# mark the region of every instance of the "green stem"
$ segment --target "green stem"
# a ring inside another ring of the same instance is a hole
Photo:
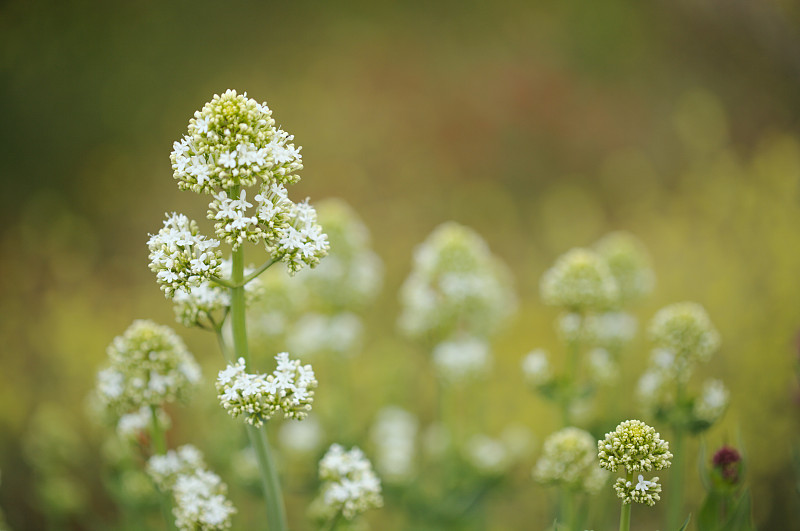
[[[619,531],[630,531],[630,526],[631,514],[632,502],[628,503],[623,502],[621,507],[620,522]],[[626,481],[631,484],[633,480],[633,472],[628,471],[626,477]]]
[[[166,439],[165,434],[158,419],[157,408],[151,405],[151,442],[153,455],[162,455],[166,454]],[[163,492],[159,489],[161,510],[164,518],[167,529],[171,530],[175,529],[168,492]]]
[[[671,530],[678,529],[681,524],[681,514],[683,502],[684,470],[683,464],[684,446],[684,434],[682,429],[676,426],[673,442],[671,446],[673,457],[671,468],[672,470],[670,484],[670,495],[668,501],[667,524],[667,529]]]
[[[281,489],[277,472],[270,451],[266,435],[266,425],[260,430],[248,424],[247,431],[251,445],[255,452],[259,466],[267,511],[267,521],[269,531],[284,531],[288,529]],[[232,273],[231,280],[234,286],[231,290],[231,322],[234,346],[234,357],[241,357],[245,359],[245,363],[249,368],[249,350],[247,341],[246,326],[244,282],[244,254],[241,246],[232,254]]]
[[[576,521],[577,517],[577,509],[575,505],[575,493],[567,488],[561,490],[561,502],[560,506],[561,512],[559,519],[561,523],[566,525],[568,531],[577,531]]]
[[[245,285],[257,277],[267,269],[279,260],[274,258],[263,264],[249,275],[244,278],[242,284]]]
[[[231,288],[237,287],[235,282],[230,282],[224,279],[215,276],[211,276],[210,279],[211,281],[224,287]]]
[[[574,395],[576,386],[578,360],[581,346],[579,337],[568,343],[568,349],[564,380],[565,384],[561,404],[562,426],[567,427],[571,425],[571,406],[574,399]],[[581,314],[580,318],[581,322],[580,326],[583,327],[584,316]]]
[[[321,531],[334,531],[336,528],[342,516],[342,512],[340,509],[333,518],[331,518],[327,524]]]

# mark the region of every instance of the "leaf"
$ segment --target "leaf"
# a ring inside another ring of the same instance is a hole
[[[731,510],[731,514],[724,528],[727,531],[752,531],[753,529],[751,510],[751,501],[749,489],[745,489]]]
[[[691,513],[690,513],[684,523],[680,528],[678,531],[685,531],[687,528],[691,518]]]
[[[708,493],[699,511],[697,519],[697,526],[700,531],[714,531],[720,528],[721,497],[712,491]]]

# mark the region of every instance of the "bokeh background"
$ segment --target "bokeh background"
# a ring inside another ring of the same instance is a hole
[[[722,378],[731,389],[732,403],[723,423],[705,437],[709,448],[727,442],[745,447],[756,519],[761,529],[799,529],[796,448],[800,443],[797,366],[800,313],[800,6],[791,0],[527,1],[284,2],[228,1],[127,2],[7,0],[0,7],[0,147],[3,202],[0,211],[0,504],[12,529],[112,529],[119,511],[104,488],[99,449],[105,434],[87,419],[85,401],[109,341],[137,317],[175,325],[211,375],[221,361],[209,336],[179,327],[147,268],[146,235],[157,230],[166,211],[179,210],[203,218],[205,203],[174,187],[168,155],[192,114],[214,93],[233,87],[271,105],[276,119],[303,147],[305,169],[293,197],[342,197],[363,217],[385,266],[384,290],[369,317],[362,364],[343,382],[357,399],[340,414],[353,426],[365,425],[380,406],[402,398],[397,386],[374,385],[388,368],[404,367],[405,374],[428,370],[395,331],[398,287],[409,272],[412,250],[439,223],[452,219],[476,229],[511,269],[520,303],[516,318],[497,341],[495,371],[486,392],[499,414],[488,421],[488,432],[511,419],[528,425],[540,441],[558,425],[554,415],[522,385],[518,359],[533,347],[554,345],[553,312],[538,297],[539,277],[558,255],[573,246],[589,245],[611,229],[626,229],[639,237],[650,251],[658,280],[656,291],[637,311],[642,323],[667,303],[691,299],[704,305],[720,331],[724,346],[702,373]],[[530,529],[531,520],[547,514],[544,490],[530,483],[491,502],[504,514],[491,529]],[[171,439],[200,445],[222,464],[225,450],[213,454],[213,428],[189,408],[181,409]],[[627,360],[620,396],[633,402],[635,379],[648,360],[645,343]],[[390,517],[370,516],[375,528],[394,528]],[[689,493],[702,491],[695,474],[690,473]]]

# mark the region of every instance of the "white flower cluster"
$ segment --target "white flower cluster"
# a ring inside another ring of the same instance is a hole
[[[695,303],[685,302],[670,305],[657,312],[650,325],[650,332],[656,346],[652,353],[650,366],[640,378],[637,392],[640,403],[646,412],[668,415],[674,408],[684,406],[676,403],[676,388],[687,384],[697,364],[708,361],[720,343],[719,335],[702,306]],[[698,432],[708,428],[721,417],[727,406],[729,394],[720,380],[711,380],[705,384],[700,396],[692,399],[693,407],[682,414],[691,430]]]
[[[228,189],[238,186],[254,186],[259,180],[289,184],[300,180],[296,174],[302,167],[300,148],[291,143],[294,137],[275,127],[271,111],[265,103],[260,104],[244,95],[239,95],[232,89],[220,95],[215,95],[190,121],[187,134],[179,141],[174,143],[171,158],[174,176],[178,183],[179,188],[196,192],[211,193],[218,189]]]
[[[438,374],[444,381],[452,383],[460,382],[470,378],[478,377],[488,372],[492,360],[488,343],[482,339],[467,337],[460,337],[453,340],[440,343],[433,350],[433,362]]]
[[[315,302],[320,310],[337,312],[361,309],[373,300],[379,292],[383,278],[383,265],[381,259],[370,249],[370,235],[368,229],[349,205],[338,199],[326,199],[317,205],[318,219],[329,239],[331,250],[323,263],[298,278],[315,296]]]
[[[171,298],[179,290],[187,291],[220,274],[221,254],[218,249],[219,241],[205,237],[199,233],[196,222],[189,220],[184,214],[171,213],[164,222],[163,228],[155,235],[151,235],[148,241],[150,268],[156,275],[157,280],[166,296]]]
[[[493,334],[515,310],[516,300],[510,285],[510,276],[504,265],[492,255],[483,239],[471,229],[452,222],[439,225],[415,251],[412,271],[402,287],[400,295],[402,307],[399,323],[401,330],[413,338],[430,338],[437,342],[448,338],[458,331],[465,331],[470,334],[483,337]]]
[[[146,468],[150,476],[162,492],[172,492],[175,506],[172,511],[176,518],[175,525],[181,531],[213,531],[230,529],[232,517],[236,510],[226,496],[227,487],[216,474],[207,470],[202,454],[197,448],[191,445],[183,445],[177,451],[169,450],[165,455],[154,455],[148,461]]]
[[[545,272],[540,281],[540,291],[543,302],[548,305],[558,306],[576,313],[605,310],[619,303],[619,287],[606,261],[598,254],[588,249],[575,248],[558,258],[554,266]]]
[[[189,388],[200,381],[200,368],[181,340],[170,327],[158,325],[148,320],[136,320],[122,335],[115,338],[106,350],[111,364],[97,374],[97,395],[103,408],[120,415],[136,410],[144,406],[156,406],[179,399]]]
[[[533,475],[536,480],[547,485],[559,485],[575,491],[580,491],[593,493],[598,491],[606,482],[608,474],[598,466],[595,440],[589,432],[573,427],[567,427],[549,436],[544,444],[543,453],[533,471]]]
[[[153,421],[153,414],[150,406],[145,405],[136,411],[122,415],[118,420],[116,430],[118,436],[124,439],[136,439],[149,432],[151,426]],[[156,418],[160,428],[165,430],[169,428],[171,421],[168,415],[161,407],[156,408]]]
[[[176,518],[175,525],[181,531],[208,531],[225,530],[231,528],[231,519],[236,510],[227,498],[227,487],[216,474],[207,470],[196,470],[193,474],[179,475],[172,489],[175,505],[173,512]]]
[[[173,307],[177,321],[188,327],[193,326],[201,322],[201,318],[208,318],[218,314],[225,311],[230,305],[230,290],[212,281],[206,281],[196,287],[192,287],[186,291],[177,291],[173,297]],[[263,295],[263,284],[260,277],[254,279],[245,285],[245,302],[249,306]],[[229,278],[232,267],[232,260],[221,260],[220,274]],[[250,267],[244,270],[245,277],[251,273],[254,268]]]
[[[614,473],[623,466],[629,478],[633,473],[669,468],[673,456],[669,451],[669,444],[661,439],[655,429],[638,420],[629,420],[620,423],[614,432],[607,433],[604,439],[597,442],[598,454],[601,467]],[[657,476],[645,481],[643,474],[639,474],[636,485],[626,478],[617,478],[614,487],[618,497],[626,504],[633,502],[654,505],[660,498],[661,487]]]
[[[330,316],[314,313],[307,313],[300,318],[290,330],[286,341],[289,349],[301,357],[312,356],[321,352],[332,352],[342,356],[350,356],[357,352],[363,333],[363,325],[360,318],[349,312],[342,312]]]
[[[694,417],[709,424],[713,424],[722,417],[728,405],[730,396],[729,392],[721,380],[715,379],[710,379],[705,382],[701,393],[694,403]]]
[[[285,263],[290,274],[294,274],[307,265],[312,268],[319,264],[321,259],[327,255],[329,248],[327,236],[317,222],[317,215],[315,209],[306,201],[301,203],[293,203],[289,213],[289,222],[278,229],[272,241],[268,241],[268,248],[273,256],[278,256]]]
[[[313,401],[314,391],[318,384],[311,365],[303,365],[297,360],[290,360],[286,352],[276,355],[277,368],[271,375],[246,373],[245,359],[239,358],[238,362],[220,371],[217,379],[216,386],[221,405],[234,418],[244,416],[246,422],[255,426],[260,426],[278,412],[282,412],[285,417],[300,420],[306,417]]]
[[[387,406],[380,410],[371,431],[371,438],[377,453],[376,467],[386,482],[401,483],[408,481],[414,476],[416,447],[415,443],[419,425],[417,418],[411,413],[397,406]]]
[[[323,457],[319,464],[319,477],[323,481],[321,499],[328,513],[333,516],[339,512],[349,521],[359,514],[371,508],[380,508],[383,504],[380,481],[373,471],[371,464],[364,454],[359,448],[355,447],[348,451],[338,444],[333,444]]]
[[[605,236],[594,245],[595,251],[606,261],[619,289],[619,303],[623,305],[640,299],[652,292],[655,282],[655,277],[646,251],[641,243],[633,236],[625,232],[614,232]]]
[[[660,500],[661,487],[658,476],[654,476],[651,480],[645,480],[642,474],[639,474],[636,484],[624,478],[617,478],[614,487],[617,496],[623,500],[623,504],[628,504],[632,502],[643,503],[653,507],[656,501]]]
[[[324,431],[318,420],[314,416],[310,416],[302,421],[296,420],[288,421],[282,423],[278,436],[281,448],[286,454],[300,456],[308,456],[316,452],[323,442]]]

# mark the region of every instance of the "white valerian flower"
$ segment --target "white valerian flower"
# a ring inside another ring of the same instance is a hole
[[[288,213],[288,222],[276,228],[275,233],[268,236],[266,242],[268,251],[276,258],[285,263],[290,274],[295,274],[305,266],[312,268],[319,264],[321,259],[327,255],[329,248],[327,236],[317,222],[317,215],[315,209],[306,201],[302,203],[293,203]]]
[[[213,531],[230,529],[232,517],[236,510],[226,496],[227,492],[227,487],[221,480],[219,476],[207,470],[199,469],[190,473],[179,475],[175,481],[172,489],[175,506],[173,512],[176,518],[175,525],[181,531]]]
[[[637,329],[637,321],[635,317],[625,312],[605,312],[598,314],[594,314],[587,316],[585,324],[587,337],[596,345],[612,351],[618,351],[628,344],[635,337]]]
[[[641,376],[638,382],[636,392],[636,401],[641,406],[643,411],[647,413],[653,413],[659,406],[671,403],[674,398],[674,383],[664,371],[651,368],[644,372]]]
[[[240,357],[237,363],[231,364],[219,372],[216,384],[219,400],[224,409],[234,418],[244,415],[245,421],[255,426],[260,426],[278,412],[282,412],[285,417],[300,420],[306,417],[311,407],[317,382],[311,365],[303,365],[297,360],[290,360],[286,352],[276,355],[277,368],[271,375],[246,373],[244,359]]]
[[[538,387],[546,384],[551,381],[553,374],[548,360],[548,356],[546,351],[542,349],[535,349],[527,354],[522,360],[522,370],[526,383],[534,387]]]
[[[370,508],[377,508],[383,505],[380,481],[375,474],[369,461],[358,447],[354,447],[346,452],[341,445],[333,444],[323,457],[319,464],[319,477],[323,482],[321,494],[321,500],[329,516],[333,517],[340,512],[344,518],[350,520]]]
[[[645,480],[642,474],[639,474],[637,483],[636,484],[623,478],[618,478],[615,483],[614,488],[618,497],[622,499],[623,504],[628,504],[632,502],[643,503],[651,506],[655,505],[655,502],[660,500],[661,486],[659,482],[659,477],[655,476],[650,480]]]
[[[486,342],[479,339],[466,337],[438,344],[433,350],[433,362],[440,377],[449,382],[459,382],[471,377],[479,376],[487,372],[491,364],[491,358],[489,346]]]
[[[619,289],[616,281],[604,259],[594,252],[587,249],[575,248],[558,258],[555,264],[541,278],[540,291],[543,302],[548,305],[558,306],[575,313],[604,310],[617,304],[619,297]]]
[[[694,416],[698,419],[706,422],[712,424],[721,418],[728,405],[729,399],[729,393],[722,381],[717,379],[710,379],[704,383],[702,391],[700,395],[694,404]]]
[[[230,290],[212,282],[205,282],[198,286],[191,287],[185,291],[176,291],[173,297],[173,306],[177,320],[185,326],[190,327],[198,323],[202,316],[209,316],[219,312],[230,306]]]
[[[122,335],[115,338],[107,349],[110,365],[98,373],[96,395],[105,410],[121,415],[146,406],[159,406],[164,403],[173,401],[183,396],[190,387],[198,383],[200,379],[200,368],[179,337],[168,327],[159,325],[147,320],[136,320]]]
[[[415,474],[416,437],[418,430],[418,420],[413,414],[397,406],[388,406],[380,410],[371,431],[371,438],[377,454],[376,467],[387,482],[400,483],[410,480]]]
[[[241,190],[238,198],[230,197],[224,190],[213,195],[213,200],[209,205],[208,218],[215,221],[215,234],[221,240],[229,243],[234,251],[246,240],[257,244],[263,236],[263,230],[259,225],[259,218],[252,212],[247,211],[254,205],[246,200],[247,190]]]
[[[607,385],[616,381],[619,376],[619,370],[616,362],[608,351],[603,348],[598,347],[589,351],[588,356],[588,363],[592,379],[600,384]]]
[[[359,310],[374,300],[380,289],[383,277],[383,265],[381,260],[369,247],[370,236],[367,227],[349,205],[338,199],[327,199],[316,204],[319,223],[327,234],[331,249],[328,256],[315,268],[298,277],[298,281],[304,284],[315,296],[314,303],[320,310],[338,312],[345,310]]]
[[[139,410],[122,415],[117,422],[116,432],[122,439],[136,439],[149,432],[153,422],[153,414],[150,406],[142,406]],[[171,423],[169,416],[162,408],[156,408],[156,418],[161,429],[167,430]]]
[[[511,455],[504,443],[500,440],[494,439],[483,434],[477,434],[470,438],[465,447],[465,456],[473,467],[483,474],[495,476],[500,475],[505,472],[512,462]]]
[[[187,444],[180,447],[176,450],[168,450],[166,454],[156,455],[151,456],[148,461],[146,467],[147,472],[159,489],[166,492],[172,489],[179,475],[183,475],[190,474],[196,470],[205,468],[205,464],[202,453],[198,449],[192,445]]]
[[[720,338],[703,307],[696,303],[684,302],[670,305],[657,312],[650,324],[650,334],[657,347],[672,351],[678,359],[684,359],[689,363],[706,362],[719,347]]]
[[[603,440],[599,440],[597,444],[600,466],[614,473],[620,466],[625,468],[627,472],[648,472],[654,469],[659,470],[670,467],[672,455],[669,451],[669,443],[661,439],[659,434],[651,427],[639,420],[628,420],[619,424],[615,431],[607,433]]]
[[[312,356],[321,352],[330,352],[344,356],[351,356],[358,351],[363,334],[363,325],[359,317],[349,312],[344,312],[329,316],[313,313],[308,313],[302,316],[291,329],[287,338],[287,345],[290,350],[303,357]]]
[[[551,435],[544,443],[543,453],[533,471],[533,475],[536,480],[547,485],[560,485],[573,490],[589,492],[596,492],[607,481],[607,473],[598,467],[596,452],[596,444],[592,435],[585,431],[574,427],[567,427]]]
[[[451,222],[440,225],[415,251],[412,271],[402,286],[400,295],[402,307],[399,324],[402,331],[414,339],[430,338],[438,342],[460,331],[482,337],[491,336],[515,310],[516,302],[511,286],[509,273],[504,265],[492,255],[483,239],[469,228]]]
[[[290,184],[299,180],[298,171],[302,169],[300,149],[292,144],[293,136],[277,128],[267,105],[228,90],[221,95],[215,95],[190,121],[187,134],[179,141],[174,143],[171,158],[174,176],[178,183],[179,188],[200,193],[212,193],[240,186],[255,186],[259,181]]]
[[[148,241],[150,268],[156,275],[157,280],[167,297],[173,297],[176,291],[181,290],[187,291],[191,288],[199,286],[204,282],[219,276],[221,261],[218,241],[199,234],[197,224],[182,214],[171,213],[164,222],[164,226],[156,235],[151,235]]]
[[[652,290],[655,283],[655,277],[646,251],[641,243],[633,235],[623,232],[614,232],[607,235],[595,244],[594,248],[599,255],[604,258],[619,287],[619,303],[624,304],[638,300],[649,294]]]

